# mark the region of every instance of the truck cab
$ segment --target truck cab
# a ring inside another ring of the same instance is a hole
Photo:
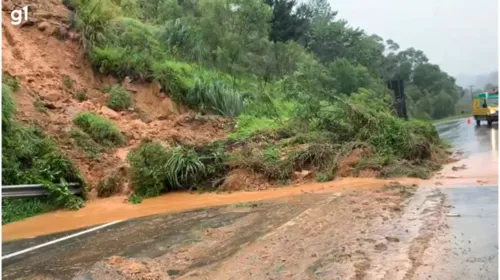
[[[481,121],[486,121],[489,127],[494,122],[498,122],[498,89],[497,89],[486,92],[476,93],[473,98],[473,115],[477,125],[480,127]]]

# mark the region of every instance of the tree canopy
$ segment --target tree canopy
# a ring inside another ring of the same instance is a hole
[[[108,60],[113,56],[128,60],[133,59],[125,55],[126,50],[140,48],[143,71],[126,71],[129,75],[133,72],[145,79],[151,76],[153,61],[172,60],[194,63],[226,74],[234,81],[251,79],[268,83],[289,81],[291,76],[304,75],[301,70],[317,73],[315,87],[308,89],[310,95],[317,96],[349,95],[361,88],[375,89],[389,79],[400,79],[405,81],[409,112],[412,117],[441,118],[457,113],[452,109],[461,96],[462,89],[455,85],[455,80],[436,65],[430,63],[424,52],[414,48],[402,49],[394,39],[383,39],[380,35],[368,34],[362,29],[350,26],[348,22],[338,18],[337,10],[326,0],[310,0],[304,3],[293,0],[157,0],[150,1],[128,0],[109,0],[100,2],[93,0],[79,0],[84,4],[94,3],[102,8],[102,14],[107,10],[113,11],[115,20],[107,22],[115,31],[115,42],[110,45],[111,34],[105,34],[106,40],[93,39],[95,59],[103,71],[114,72],[109,61],[103,67],[101,59]],[[133,39],[119,39],[119,30],[130,29],[130,35],[139,38],[137,42],[147,47],[132,44]],[[134,23],[135,19],[147,23],[149,27]],[[128,61],[127,66],[136,62]]]

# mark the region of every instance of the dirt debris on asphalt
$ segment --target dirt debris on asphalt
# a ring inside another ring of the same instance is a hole
[[[273,202],[248,203],[208,210],[203,210],[169,215],[169,228],[155,228],[163,234],[154,236],[150,234],[147,226],[134,226],[134,236],[140,238],[134,241],[134,250],[109,249],[114,245],[102,245],[108,256],[78,272],[78,279],[169,279],[251,279],[411,279],[429,240],[445,214],[444,198],[439,191],[427,188],[419,189],[413,186],[395,185],[368,190],[341,193],[309,194],[286,198]],[[130,233],[127,228],[120,228],[125,242]],[[392,211],[394,205],[406,211]],[[153,218],[149,218],[147,224],[156,224]],[[140,249],[147,244],[149,250]]]

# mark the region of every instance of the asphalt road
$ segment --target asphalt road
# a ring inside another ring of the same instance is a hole
[[[486,153],[494,154],[498,155],[498,123],[494,123],[491,128],[484,125],[477,127],[471,117],[471,123],[467,125],[467,119],[460,119],[443,122],[436,125],[436,128],[441,138],[449,142],[457,149],[462,150],[468,155]]]
[[[428,262],[421,267],[418,279],[498,279],[498,184],[489,186],[447,186],[440,189],[446,196],[450,207],[450,211],[448,219],[449,229],[448,233],[438,238],[428,252]],[[466,118],[438,124],[437,129],[443,139],[447,140],[455,147],[463,151],[467,157],[473,155],[482,157],[486,160],[479,162],[480,165],[497,164],[494,159],[498,159],[498,123],[489,128],[485,126],[477,127],[471,119],[471,124],[467,124]],[[480,170],[483,166],[471,166],[468,168]]]

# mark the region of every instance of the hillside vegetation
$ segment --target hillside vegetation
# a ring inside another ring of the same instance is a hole
[[[128,156],[132,166],[132,181],[137,193],[144,196],[156,195],[167,190],[207,185],[209,181],[218,182],[232,169],[243,168],[264,174],[269,180],[285,183],[292,178],[294,171],[307,167],[315,169],[321,178],[334,178],[340,161],[354,150],[362,150],[351,174],[368,168],[381,176],[402,175],[429,177],[429,168],[441,142],[431,124],[415,120],[405,121],[394,116],[391,93],[386,89],[384,79],[401,78],[407,83],[408,101],[411,115],[422,119],[441,118],[455,114],[453,105],[460,96],[454,79],[429,62],[423,52],[415,49],[400,50],[396,43],[351,27],[345,21],[336,19],[336,14],[326,0],[314,0],[298,6],[294,1],[276,0],[257,0],[147,1],[109,1],[84,0],[70,2],[69,6],[74,10],[73,26],[82,34],[82,43],[96,71],[118,77],[160,82],[162,88],[176,100],[205,113],[237,118],[237,127],[226,142],[208,147],[175,147],[170,149],[153,142],[144,143]]]
[[[424,53],[414,49],[400,50],[397,43],[349,26],[347,22],[337,18],[337,14],[326,0],[312,0],[301,5],[289,0],[151,0],[64,0],[65,5],[72,11],[70,29],[79,33],[81,46],[95,73],[144,82],[157,82],[172,99],[200,113],[201,119],[211,115],[219,115],[234,121],[234,128],[226,139],[206,144],[181,144],[168,146],[153,139],[144,139],[139,146],[128,154],[130,182],[135,193],[130,200],[134,202],[172,190],[212,190],[229,189],[227,179],[238,170],[246,170],[263,177],[272,185],[285,185],[296,179],[296,173],[306,170],[314,174],[317,181],[327,181],[339,176],[356,176],[364,174],[383,177],[404,176],[428,178],[446,156],[443,145],[429,120],[446,117],[456,113],[453,106],[461,96],[453,78],[429,62]],[[126,139],[111,121],[91,112],[82,112],[74,117],[72,135],[75,141],[89,147],[101,146],[110,149],[126,145]],[[393,109],[393,98],[384,81],[395,78],[405,80],[410,121],[397,118]],[[126,111],[131,103],[130,93],[118,86],[109,88],[107,106],[116,111]],[[101,196],[111,195],[118,190],[116,177],[109,177],[99,184]],[[54,183],[68,178],[64,173],[47,180]]]
[[[2,88],[2,185],[39,184],[44,184],[51,194],[46,198],[6,199],[2,200],[2,224],[8,223],[38,214],[60,208],[78,209],[83,206],[83,199],[73,196],[65,183],[70,182],[80,183],[85,190],[85,182],[73,164],[58,148],[54,141],[35,126],[22,125],[14,119],[15,106],[12,96],[19,87],[16,80],[4,74]]]

